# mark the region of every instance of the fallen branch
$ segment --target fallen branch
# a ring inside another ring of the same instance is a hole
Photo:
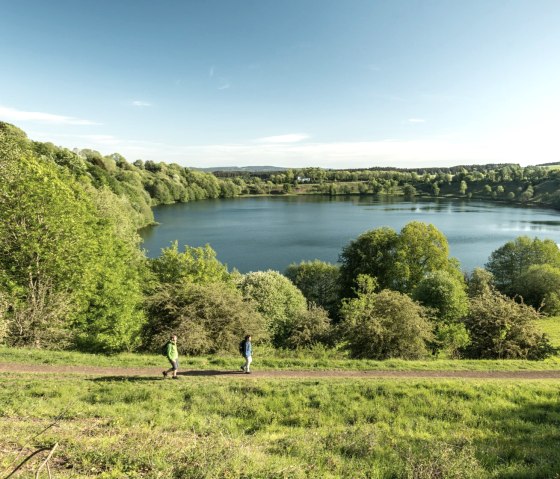
[[[58,442],[56,443],[55,443],[50,452],[45,460],[39,467],[36,472],[35,479],[38,479],[41,471],[45,466],[46,464],[49,477],[50,478],[51,477],[50,470],[49,465],[48,467],[48,462],[52,456],[54,452],[58,446]]]
[[[42,448],[40,449],[35,451],[28,456],[18,465],[13,470],[10,474],[4,477],[4,479],[8,479],[13,476],[30,460],[35,456],[40,453],[44,451],[48,451],[50,449],[48,448]]]

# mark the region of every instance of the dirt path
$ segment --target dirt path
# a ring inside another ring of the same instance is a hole
[[[516,379],[526,380],[535,379],[560,379],[560,370],[535,371],[392,371],[370,370],[366,371],[338,370],[323,371],[315,370],[276,370],[260,371],[256,370],[247,378],[300,378],[304,379],[323,378],[431,378]],[[161,378],[162,368],[149,367],[145,368],[133,367],[128,368],[120,367],[71,366],[55,365],[32,365],[17,363],[0,363],[0,372],[17,373],[31,373],[48,374],[55,378],[63,378],[68,374],[80,374],[90,376],[96,376],[121,378],[134,377],[150,377]],[[183,377],[219,376],[233,378],[246,377],[239,371],[217,370],[186,370],[179,373]]]

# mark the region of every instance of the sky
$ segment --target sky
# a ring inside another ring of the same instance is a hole
[[[560,161],[560,0],[383,0],[110,0],[0,0],[0,118],[25,130],[30,138],[72,148],[93,148],[104,154],[119,152],[130,161],[138,159],[171,162],[194,167],[265,165],[292,167],[360,168],[378,166],[421,167],[514,161],[523,165]]]

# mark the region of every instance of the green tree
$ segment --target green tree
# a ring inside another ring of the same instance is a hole
[[[432,185],[432,191],[434,196],[439,196],[440,192],[440,188],[437,182],[434,182]]]
[[[287,269],[285,274],[303,294],[309,303],[313,303],[327,310],[331,318],[337,318],[340,299],[340,274],[338,266],[318,260],[308,262],[304,261],[298,264],[291,264]]]
[[[226,265],[222,264],[216,257],[216,253],[208,244],[203,247],[191,247],[186,245],[183,252],[179,252],[178,246],[178,242],[174,241],[169,248],[163,248],[159,257],[150,260],[150,267],[155,276],[156,280],[160,283],[168,283],[187,282],[204,284],[209,283],[230,282],[231,278]]]
[[[467,182],[463,180],[460,182],[459,191],[460,193],[464,195],[465,193],[466,195],[467,187],[468,189]]]
[[[267,338],[265,320],[257,310],[256,303],[245,301],[238,289],[224,288],[222,283],[193,284],[193,283],[162,283],[146,301],[146,307],[149,320],[144,332],[144,348],[153,351],[159,351],[171,334],[177,334],[179,351],[183,354],[210,354],[220,352],[237,352],[238,341],[246,334],[251,334],[256,342]]]
[[[472,272],[468,278],[468,293],[469,297],[474,297],[482,294],[489,293],[494,287],[494,279],[492,273],[491,273],[483,268],[477,267]]]
[[[539,317],[538,313],[532,308],[524,304],[519,303],[497,292],[489,292],[470,298],[469,313],[464,321],[469,333],[471,341],[464,351],[465,355],[470,358],[477,359],[543,359],[551,355],[554,351],[545,335],[538,333],[534,323]]]
[[[491,253],[486,268],[493,275],[496,287],[502,292],[509,295],[516,294],[515,285],[519,277],[527,271],[530,266],[544,264],[548,264],[554,267],[560,267],[560,250],[554,241],[548,239],[542,240],[536,238],[532,239],[526,236],[520,236],[514,240],[510,241]]]
[[[438,320],[447,323],[456,322],[462,318],[468,311],[468,297],[465,290],[465,284],[454,276],[445,271],[436,271],[429,274],[423,279],[419,283],[412,292],[412,298],[424,306],[433,310]]]
[[[344,247],[339,259],[340,263],[341,282],[343,289],[343,297],[352,297],[356,279],[360,273],[375,277],[381,289],[391,289],[403,292],[410,293],[414,288],[428,273],[441,270],[447,271],[451,274],[460,278],[461,274],[456,260],[448,257],[449,249],[446,237],[434,226],[419,222],[411,222],[404,227],[399,234],[390,228],[384,227],[366,232]]]
[[[552,266],[549,264],[531,265],[515,282],[513,286],[513,293],[523,298],[524,302],[538,309],[542,307],[544,312],[554,315],[560,314],[558,299],[560,292],[560,268]]]
[[[289,279],[277,272],[269,270],[264,272],[254,272],[243,275],[240,279],[238,285],[244,297],[254,301],[257,305],[257,310],[264,316],[273,344],[279,346],[285,344],[286,339],[289,335],[290,328],[307,309],[307,301],[301,292]]]
[[[361,274],[366,274],[376,278],[381,288],[393,289],[395,286],[394,282],[393,271],[396,253],[399,242],[399,236],[392,228],[382,227],[364,233],[344,247],[339,257],[342,292],[343,297],[352,297],[356,279]]]
[[[87,345],[88,349],[111,351],[133,348],[142,322],[140,306],[140,279],[143,262],[138,253],[138,238],[133,228],[126,228],[116,220],[118,215],[108,202],[108,196],[86,188],[52,161],[37,158],[24,138],[0,125],[0,159],[2,179],[0,183],[0,269],[3,273],[3,293],[10,301],[8,319],[10,326],[8,341],[12,344],[24,344],[39,347],[66,347],[72,344]],[[123,215],[121,222],[128,219]]]
[[[428,273],[439,271],[446,271],[458,277],[462,276],[457,263],[449,258],[449,248],[446,236],[433,225],[415,221],[409,223],[401,230],[398,241],[393,272],[395,276],[394,283],[397,285],[395,289],[403,292],[410,293]]]
[[[415,196],[416,194],[416,188],[413,186],[409,184],[405,184],[403,187],[403,193],[405,196],[410,198]]]
[[[443,351],[449,356],[458,357],[460,349],[467,345],[469,339],[465,327],[460,321],[466,314],[468,310],[468,297],[465,290],[465,284],[456,277],[445,271],[437,271],[427,275],[416,287],[413,291],[412,297],[430,311],[433,316],[435,325],[434,330],[434,339],[430,346],[434,352]]]
[[[384,290],[378,293],[373,292],[372,284],[360,276],[358,283],[358,294],[356,298],[345,300],[341,309],[342,321],[340,328],[341,334],[352,357],[382,360],[392,358],[415,359],[424,357],[428,355],[427,343],[432,340],[432,327],[423,308],[406,295],[394,291]]]

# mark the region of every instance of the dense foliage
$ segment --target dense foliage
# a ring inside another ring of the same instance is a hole
[[[538,333],[535,327],[535,321],[538,317],[538,313],[533,309],[525,304],[519,303],[497,292],[492,291],[472,298],[469,307],[469,313],[465,319],[465,323],[471,340],[465,349],[466,356],[471,358],[494,359],[543,359],[553,352],[547,337]]]
[[[399,234],[387,227],[378,228],[364,233],[344,247],[339,259],[341,263],[340,271],[344,297],[351,296],[357,277],[361,274],[366,274],[375,278],[381,288],[410,293],[428,273],[441,270],[458,277],[461,275],[457,261],[449,257],[449,249],[446,237],[432,225],[419,222],[411,222],[404,227]]]
[[[180,352],[194,355],[221,352],[236,352],[239,340],[246,334],[251,334],[256,341],[267,338],[265,320],[258,312],[254,303],[245,301],[238,290],[224,287],[219,283],[198,284],[188,283],[163,284],[147,299],[147,312],[149,320],[145,333],[145,349],[158,352],[172,334],[178,335],[178,347]]]
[[[136,345],[143,318],[141,308],[141,282],[144,260],[138,248],[139,239],[119,199],[105,190],[96,190],[76,180],[53,162],[39,160],[23,132],[3,126],[0,130],[0,153],[2,157],[2,179],[0,186],[0,290],[7,305],[5,316],[8,321],[7,343],[55,347],[77,346],[88,349],[105,351],[133,349]]]
[[[523,287],[518,280],[521,275],[526,273],[530,266],[547,264],[556,267],[560,267],[560,250],[554,241],[550,240],[541,240],[537,238],[532,239],[526,236],[521,236],[514,240],[508,242],[492,253],[486,266],[487,270],[493,275],[495,284],[498,289],[508,295],[523,294]]]
[[[276,348],[340,347],[356,358],[418,358],[431,353],[450,357],[539,359],[554,353],[546,337],[536,334],[533,321],[542,313],[560,313],[560,250],[553,241],[519,237],[493,252],[485,269],[476,268],[465,282],[456,259],[450,258],[447,239],[435,226],[413,221],[398,232],[386,227],[366,231],[342,249],[339,266],[317,261],[289,265],[284,275],[274,271],[247,273],[229,272],[210,245],[196,248],[173,243],[154,259],[145,259],[136,230],[154,221],[151,208],[155,204],[234,196],[245,193],[398,194],[463,195],[534,202],[536,197],[560,204],[560,194],[555,190],[560,174],[554,169],[497,165],[436,170],[370,170],[349,172],[315,169],[291,170],[261,174],[210,174],[174,165],[138,160],[131,164],[119,154],[104,156],[94,150],[69,150],[46,143],[32,142],[16,127],[0,122],[0,342],[10,345],[103,352],[144,349],[156,351],[172,332],[178,335],[181,352],[193,354],[236,351],[239,338],[250,332],[257,346],[268,340]]]
[[[331,318],[336,318],[338,314],[339,305],[341,297],[340,282],[340,275],[338,266],[317,260],[307,262],[304,261],[298,264],[291,264],[287,269],[285,274],[303,294],[309,303],[313,303],[327,310]]]
[[[370,278],[362,274],[358,279],[357,297],[345,301],[341,309],[342,321],[340,329],[352,358],[385,359],[397,357],[408,359],[416,359],[428,355],[427,343],[432,339],[432,327],[427,318],[425,310],[406,295],[398,292],[385,289],[378,293],[374,292],[375,282]]]

